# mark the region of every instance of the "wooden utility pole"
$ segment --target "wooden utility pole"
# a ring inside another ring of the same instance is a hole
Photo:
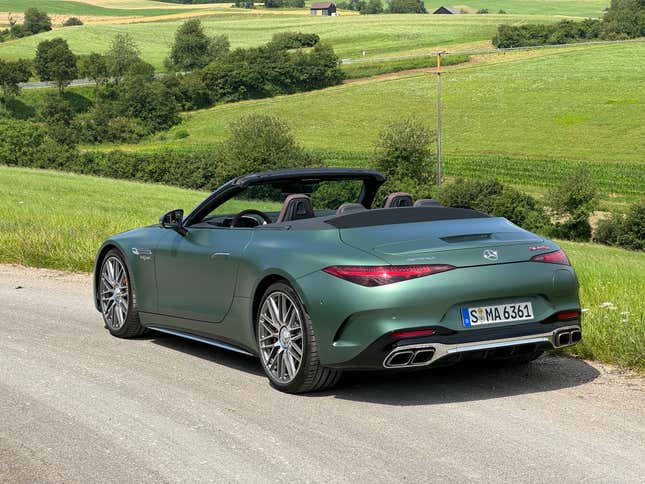
[[[441,143],[441,127],[442,123],[441,110],[441,55],[446,52],[442,51],[437,53],[437,141],[437,171],[436,182],[438,186],[441,186],[442,178]]]

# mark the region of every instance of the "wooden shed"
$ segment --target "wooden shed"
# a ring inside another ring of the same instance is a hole
[[[317,3],[312,3],[310,7],[310,11],[311,15],[315,16],[319,14],[323,16],[330,16],[336,13],[336,5],[332,2],[315,2]]]

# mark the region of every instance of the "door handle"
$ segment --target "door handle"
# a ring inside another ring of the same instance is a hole
[[[230,256],[230,253],[226,252],[215,252],[210,255],[210,259],[221,258],[226,258]]]

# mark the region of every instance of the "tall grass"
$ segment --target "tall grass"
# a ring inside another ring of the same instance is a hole
[[[569,351],[583,357],[636,368],[645,371],[645,253],[630,251],[591,244],[560,242],[577,272],[580,284],[580,296],[585,312],[583,316],[583,341]]]

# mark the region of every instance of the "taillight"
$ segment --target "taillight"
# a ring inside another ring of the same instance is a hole
[[[566,265],[570,265],[568,258],[562,250],[557,250],[557,251],[541,254],[532,257],[530,260],[536,262],[540,262],[557,264]]]
[[[455,269],[455,266],[449,265],[402,265],[398,266],[333,266],[323,269],[324,272],[339,278],[361,285],[368,287],[379,286],[409,280]]]
[[[392,333],[391,336],[395,338],[409,338],[427,336],[433,335],[437,331],[434,329],[423,329],[419,330],[400,331]]]

